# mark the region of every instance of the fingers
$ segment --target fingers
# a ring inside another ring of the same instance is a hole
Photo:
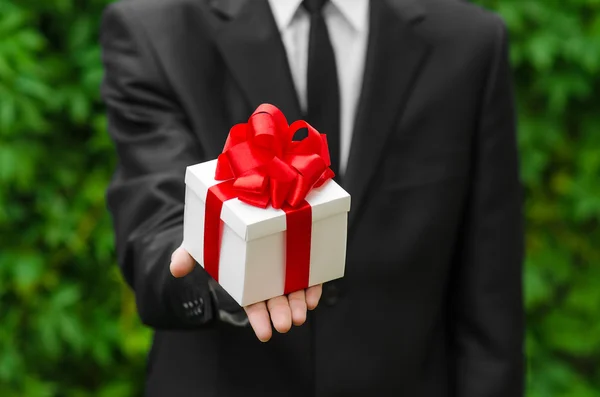
[[[322,284],[320,284],[315,286],[309,287],[306,291],[306,301],[307,309],[310,310],[314,310],[318,305],[322,292]]]
[[[278,332],[283,333],[288,332],[291,327],[291,314],[289,302],[286,296],[281,296],[271,299],[266,302],[261,302],[244,307],[250,323],[258,339],[262,342],[266,342],[271,339],[272,333],[271,322]]]
[[[295,326],[299,326],[303,324],[306,320],[307,312],[307,305],[304,290],[300,290],[289,294],[288,296],[289,306],[291,310],[292,322]]]
[[[244,307],[250,323],[258,339],[262,342],[266,342],[270,339],[272,335],[271,322],[268,310],[265,302],[260,302],[255,304]]]
[[[170,269],[172,275],[177,278],[183,277],[190,273],[194,269],[195,265],[195,261],[183,247],[179,247],[178,249],[174,251],[171,258]]]
[[[262,342],[266,342],[271,339],[272,335],[271,323],[279,333],[285,333],[289,331],[293,325],[300,326],[306,321],[307,315],[307,309],[312,310],[316,308],[319,302],[322,291],[322,285],[318,285],[309,288],[291,293],[287,296],[281,296],[270,299],[265,302],[261,302],[244,307],[250,323],[258,339]]]
[[[267,301],[267,307],[269,311],[272,323],[276,330],[281,333],[286,333],[291,329],[292,323],[292,319],[289,301],[286,296],[278,296]]]

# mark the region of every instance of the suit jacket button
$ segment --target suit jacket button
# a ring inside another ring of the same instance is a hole
[[[336,284],[332,283],[327,283],[324,285],[323,298],[323,302],[328,306],[334,306],[339,301],[340,295],[340,290],[338,286]]]

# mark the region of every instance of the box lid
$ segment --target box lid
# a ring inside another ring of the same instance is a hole
[[[224,203],[220,218],[242,238],[248,241],[286,230],[286,216],[283,210],[273,208],[269,205],[266,209],[255,207],[245,203],[235,198]],[[311,191],[306,199],[312,208],[313,223],[339,213],[350,211],[350,195],[334,181],[330,180],[320,187]],[[214,178],[217,160],[213,160],[187,167],[185,178],[185,182],[188,188],[193,190],[203,203],[206,201],[207,192],[210,187],[219,183]]]

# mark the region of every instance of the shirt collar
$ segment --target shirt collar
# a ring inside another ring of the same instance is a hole
[[[367,27],[369,15],[369,0],[330,0],[333,4],[343,15],[353,27],[353,28],[359,32],[364,32]]]
[[[357,31],[362,32],[366,29],[368,22],[369,0],[330,0],[331,2],[352,26]],[[302,0],[269,0],[270,5],[276,22],[280,31],[285,29],[291,24],[292,20],[302,3]]]

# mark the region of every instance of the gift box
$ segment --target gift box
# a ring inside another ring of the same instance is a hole
[[[217,159],[188,167],[185,176],[186,189],[183,246],[190,254],[240,305],[244,306],[343,277],[346,257],[347,217],[350,206],[350,195],[332,179],[326,136],[318,132],[304,121],[297,121],[289,125],[280,111],[272,105],[260,105],[247,122],[234,126],[231,130],[222,154]],[[308,129],[308,137],[300,141],[292,141],[294,134],[302,128]]]

